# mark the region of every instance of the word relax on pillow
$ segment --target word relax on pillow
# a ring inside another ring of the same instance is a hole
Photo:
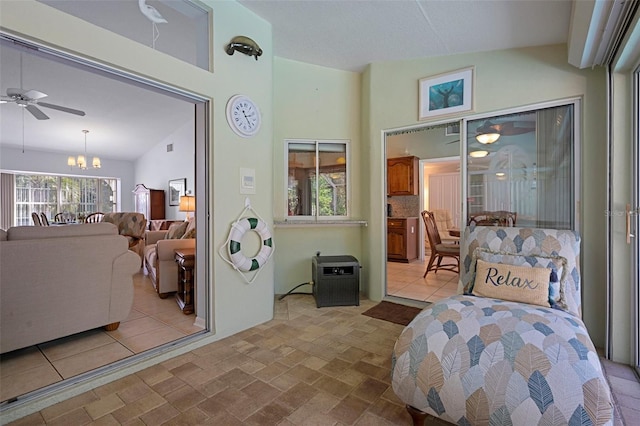
[[[472,294],[480,296],[544,306],[549,306],[549,283],[551,272],[551,268],[535,268],[487,262],[477,259],[476,276]]]

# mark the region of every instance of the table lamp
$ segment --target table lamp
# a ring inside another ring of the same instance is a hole
[[[196,211],[195,210],[195,196],[191,195],[185,195],[180,197],[179,211],[181,212],[185,212],[187,213],[186,218],[187,222],[190,218],[190,212]]]

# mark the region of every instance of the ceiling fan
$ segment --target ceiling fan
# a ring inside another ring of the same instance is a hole
[[[536,123],[533,121],[519,121],[517,120],[494,123],[488,120],[475,130],[477,134],[490,133],[497,133],[503,136],[513,136],[535,131],[536,127]]]
[[[85,112],[83,111],[40,101],[40,99],[47,97],[49,95],[36,90],[27,90],[15,88],[8,88],[5,95],[0,96],[0,103],[14,103],[24,108],[32,114],[36,119],[41,120],[49,119],[49,117],[37,107],[39,106],[56,110],[80,116],[85,116]]]

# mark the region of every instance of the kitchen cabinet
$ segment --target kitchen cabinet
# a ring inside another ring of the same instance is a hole
[[[387,218],[387,257],[389,261],[403,262],[407,263],[412,260],[418,257],[418,217],[410,217],[408,218]]]
[[[419,176],[418,169],[419,165],[419,161],[418,157],[412,156],[406,156],[408,157],[391,158],[387,160],[387,194],[391,196],[396,195],[418,195],[419,185],[417,181]]]
[[[134,195],[134,208],[136,212],[144,214],[149,224],[151,220],[165,219],[165,195],[164,190],[149,189],[144,184],[138,184],[133,191]]]

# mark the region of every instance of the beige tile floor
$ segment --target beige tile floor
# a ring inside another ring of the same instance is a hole
[[[4,354],[0,358],[0,401],[5,401],[29,392],[111,363],[201,330],[193,325],[195,316],[183,314],[173,298],[161,299],[156,294],[148,277],[141,272],[134,276],[134,304],[130,315],[117,330],[109,332],[99,329],[92,330],[42,344]]]
[[[387,295],[420,301],[434,302],[446,297],[456,294],[458,282],[458,274],[448,271],[429,272],[425,279],[423,276],[428,258],[428,253],[425,261],[416,260],[409,263],[387,262]]]
[[[117,425],[281,425],[364,425],[368,426],[411,425],[411,420],[390,386],[391,350],[403,326],[360,315],[376,303],[361,298],[360,306],[316,308],[313,296],[291,295],[281,301],[276,300],[273,320],[217,342],[210,344],[54,405],[16,421],[14,425],[68,424]],[[630,368],[612,363],[604,363],[620,406],[616,425],[632,425],[639,416],[640,386]]]
[[[266,425],[364,425],[368,426],[411,425],[410,418],[390,387],[391,350],[403,326],[368,317],[360,314],[376,303],[363,299],[359,306],[316,308],[313,296],[291,295],[274,303],[275,316],[273,320],[94,389],[16,421],[14,425],[66,424],[117,425]],[[629,367],[606,362],[605,367],[619,402],[617,425],[632,425],[639,417],[640,386]]]

